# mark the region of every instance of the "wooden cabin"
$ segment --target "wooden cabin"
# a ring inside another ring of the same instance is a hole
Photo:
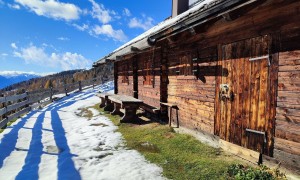
[[[143,100],[148,109],[161,109],[161,101],[177,105],[179,126],[218,139],[234,144],[241,148],[261,152],[268,158],[299,170],[300,164],[300,1],[296,0],[207,0],[198,2],[181,14],[168,19],[124,45],[102,59],[114,60],[115,93],[129,95]],[[177,120],[177,116],[173,114],[173,122]]]

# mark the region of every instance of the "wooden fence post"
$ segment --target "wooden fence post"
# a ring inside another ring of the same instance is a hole
[[[64,86],[66,96],[68,96],[67,87],[67,85],[65,83]]]
[[[7,112],[5,113],[1,116],[0,117],[0,121],[5,120],[3,119],[7,118]],[[5,108],[7,108],[6,103],[6,98],[5,100],[2,104],[3,108],[7,109]],[[1,128],[1,129],[5,129],[7,126],[7,122],[6,125],[2,127]],[[4,94],[0,94],[0,97],[4,97],[5,99]]]
[[[50,87],[50,101],[53,102],[53,96],[52,98],[53,94],[53,87]]]
[[[26,95],[27,96],[23,99],[28,102],[27,103],[25,106],[26,108],[29,107],[29,103],[30,105],[29,100],[29,95],[28,91],[25,91]]]
[[[79,91],[82,91],[82,88],[81,81],[78,81],[79,89]]]

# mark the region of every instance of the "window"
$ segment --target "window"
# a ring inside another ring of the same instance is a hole
[[[145,62],[144,60],[144,76],[143,74],[144,78],[143,85],[153,85],[154,79],[153,69],[153,65],[151,61],[150,60],[146,60]]]
[[[122,83],[125,84],[129,84],[129,79],[128,75],[129,77],[128,70],[128,63],[127,61],[124,61],[119,63],[120,64],[119,67],[119,75]]]

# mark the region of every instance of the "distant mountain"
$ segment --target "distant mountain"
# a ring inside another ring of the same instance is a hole
[[[24,81],[26,81],[33,78],[41,77],[41,75],[29,72],[25,72],[11,71],[2,71],[4,72],[0,72],[0,89],[2,89],[13,84],[18,83]]]

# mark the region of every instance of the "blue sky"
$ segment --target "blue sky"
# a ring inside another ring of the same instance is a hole
[[[85,68],[91,68],[92,63],[104,56],[128,41],[162,21],[171,15],[171,0],[151,0],[137,1],[131,0],[127,1],[123,0],[44,0],[0,0],[0,71],[18,71],[42,73],[59,72],[65,70]]]

